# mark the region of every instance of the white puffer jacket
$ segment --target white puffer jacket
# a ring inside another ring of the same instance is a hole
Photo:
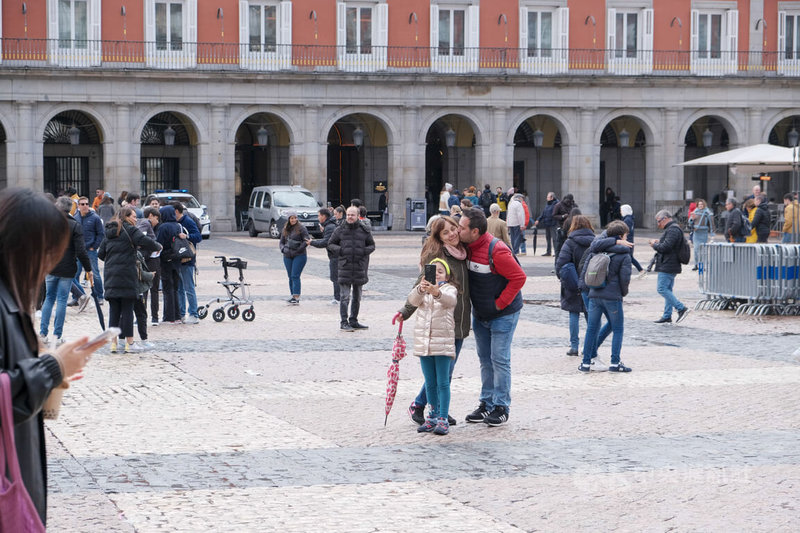
[[[408,302],[417,307],[414,335],[414,356],[425,356],[442,355],[455,358],[455,334],[454,311],[457,300],[457,289],[449,283],[439,286],[441,293],[438,299],[427,293],[421,293],[416,286],[408,296]]]
[[[524,227],[527,225],[525,221],[525,213],[524,208],[516,195],[515,195],[510,202],[508,206],[506,222],[508,227]]]

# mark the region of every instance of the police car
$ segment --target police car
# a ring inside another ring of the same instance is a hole
[[[211,234],[210,226],[211,222],[206,205],[201,205],[193,195],[189,194],[188,189],[181,189],[179,190],[157,190],[152,193],[159,201],[162,206],[175,201],[180,201],[188,211],[195,215],[200,220],[201,228],[200,227],[201,234],[204,239],[210,238]]]

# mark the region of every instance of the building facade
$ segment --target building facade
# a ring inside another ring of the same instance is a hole
[[[752,185],[751,176],[729,175],[726,169],[682,169],[677,163],[714,152],[765,141],[786,146],[797,143],[800,111],[800,1],[612,0],[377,1],[147,0],[51,0],[30,3],[0,0],[2,52],[0,63],[0,186],[21,185],[52,192],[73,184],[84,195],[99,187],[114,193],[186,187],[208,206],[216,230],[236,228],[254,185],[300,183],[334,206],[359,196],[371,210],[377,209],[380,184],[388,184],[389,204],[397,226],[402,226],[406,198],[437,198],[443,184],[516,187],[528,193],[535,214],[549,191],[573,194],[584,212],[596,215],[607,187],[633,207],[639,224],[648,226],[658,208],[678,209],[688,196],[711,199],[726,188],[743,194]],[[767,193],[777,199],[789,189],[789,175],[775,174]]]

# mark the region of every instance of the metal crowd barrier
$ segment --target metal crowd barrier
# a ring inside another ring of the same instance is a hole
[[[736,309],[736,316],[745,315],[761,316],[769,314],[784,315],[800,315],[800,245],[786,244],[708,243],[701,247],[698,265],[699,273],[699,290],[705,297],[696,304],[695,309],[719,310]]]

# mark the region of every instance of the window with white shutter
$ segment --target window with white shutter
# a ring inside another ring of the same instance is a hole
[[[800,10],[796,11],[780,11],[778,14],[778,73],[782,75],[789,75],[796,76],[800,75]]]
[[[473,72],[478,70],[478,63],[480,42],[479,31],[479,7],[470,5],[439,5],[431,4],[431,67],[433,71],[454,73]]]
[[[520,46],[519,55],[521,72],[533,74],[548,74],[564,72],[568,69],[569,25],[569,10],[565,7],[557,7],[553,5],[537,5],[532,4],[521,6],[519,18],[520,24]]]
[[[611,73],[627,75],[638,75],[652,72],[653,42],[653,9],[647,8],[636,9],[628,8],[612,8],[608,10],[607,25],[607,45],[608,69]]]
[[[197,0],[145,0],[145,47],[148,66],[156,68],[192,68],[196,65],[197,35]]]
[[[733,9],[725,10],[721,9],[715,10],[691,10],[691,50],[690,54],[691,62],[691,72],[700,75],[716,75],[735,74],[738,68],[738,11]]]
[[[101,0],[47,0],[48,28],[48,38],[51,63],[63,66],[97,66],[102,62],[101,51],[101,35],[100,31],[101,17]]]
[[[240,14],[240,65],[244,68],[250,70],[276,70],[287,69],[291,67],[291,37],[292,3],[288,1],[256,1],[240,0],[239,4]]]
[[[369,72],[387,69],[386,65],[388,38],[388,3],[374,2],[337,2],[337,44],[339,63],[339,68],[346,71]]]

